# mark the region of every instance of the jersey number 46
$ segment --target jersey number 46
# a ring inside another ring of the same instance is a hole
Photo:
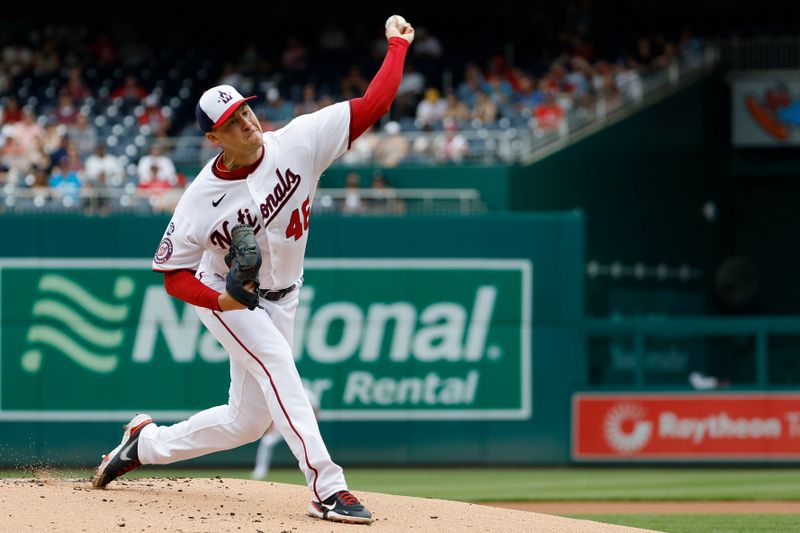
[[[304,232],[308,230],[310,213],[310,198],[307,197],[300,208],[294,210],[291,214],[289,224],[286,229],[286,235],[287,239],[293,237],[295,241],[299,240],[302,236]],[[300,217],[300,211],[302,211],[302,223]]]

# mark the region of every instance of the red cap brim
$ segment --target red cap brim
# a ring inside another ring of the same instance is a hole
[[[250,96],[236,102],[229,107],[213,125],[212,128],[216,128],[228,119],[241,105],[250,100],[256,98],[256,96]]]

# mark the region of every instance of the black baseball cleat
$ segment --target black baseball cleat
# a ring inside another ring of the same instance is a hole
[[[107,484],[126,473],[138,468],[141,464],[138,455],[138,442],[141,429],[152,422],[151,416],[144,414],[137,414],[129,423],[124,426],[125,431],[121,443],[109,453],[104,455],[100,464],[96,469],[92,481],[93,488],[105,488]]]
[[[314,500],[313,499],[308,509],[308,515],[326,520],[349,523],[362,524],[370,524],[374,520],[370,511],[365,508],[357,498],[348,491],[343,490],[338,492],[321,502]]]

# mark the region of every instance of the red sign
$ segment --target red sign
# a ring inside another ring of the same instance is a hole
[[[689,460],[698,459],[721,460],[767,460],[800,459],[800,394],[734,393],[683,394],[679,393],[649,394],[628,393],[602,394],[579,393],[573,396],[572,442],[572,458],[578,460]]]

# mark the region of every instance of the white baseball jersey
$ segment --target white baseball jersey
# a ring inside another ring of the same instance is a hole
[[[347,150],[350,119],[349,102],[340,102],[313,113],[298,117],[278,131],[264,133],[263,155],[255,170],[245,178],[233,179],[218,177],[213,170],[220,157],[213,158],[201,171],[182,196],[154,257],[153,269],[157,271],[196,270],[206,275],[226,276],[229,269],[223,260],[230,244],[230,229],[238,223],[251,224],[263,258],[259,278],[261,289],[278,290],[290,286],[301,277],[309,227],[310,210],[320,175],[333,161]]]

